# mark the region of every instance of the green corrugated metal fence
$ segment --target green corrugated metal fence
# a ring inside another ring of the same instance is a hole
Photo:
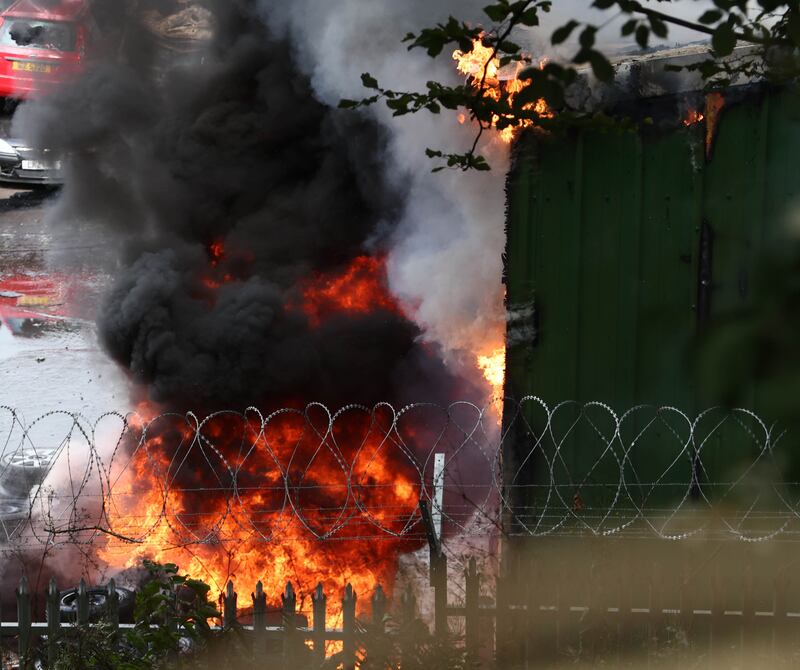
[[[668,130],[644,123],[639,131],[607,132],[584,130],[546,137],[532,133],[520,140],[515,166],[509,178],[508,240],[506,274],[509,308],[514,313],[534,312],[535,335],[510,320],[507,393],[511,398],[533,393],[553,404],[564,400],[601,401],[620,410],[640,403],[669,404],[691,413],[714,404],[717,399],[704,396],[692,373],[691,357],[697,331],[749,303],[758,253],[800,191],[800,174],[795,163],[800,152],[800,94],[793,90],[767,91],[758,89],[723,108],[710,158],[706,160],[704,123],[686,127],[677,122]],[[569,435],[564,453],[579,478],[590,434]],[[733,462],[739,441],[720,437],[719,468],[704,477],[723,476],[726,463]],[[747,407],[769,417],[769,408],[760,406],[756,385],[746,391]]]

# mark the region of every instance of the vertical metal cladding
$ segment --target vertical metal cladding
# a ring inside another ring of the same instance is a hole
[[[784,224],[787,209],[800,193],[796,157],[800,151],[800,94],[795,90],[754,88],[725,107],[707,156],[705,124],[641,125],[638,132],[604,132],[580,129],[552,136],[530,133],[519,140],[514,165],[508,179],[508,235],[505,272],[510,313],[534,306],[537,317],[536,338],[518,337],[510,324],[506,394],[515,399],[532,393],[552,403],[601,401],[616,409],[642,404],[672,405],[690,413],[719,402],[698,384],[691,360],[699,335],[754,299],[750,286],[763,243]],[[581,463],[592,463],[613,438],[581,421],[580,431],[565,422],[560,437],[568,482],[586,476],[603,481],[602,469],[582,474]],[[626,457],[606,459],[610,482],[615,469],[632,467],[643,478],[662,467],[668,452],[677,453],[680,437],[671,427],[660,423],[658,429],[642,425],[662,455],[641,463],[624,462]],[[702,448],[720,455],[703,454],[710,470],[698,476],[709,481],[726,475],[726,467],[745,447],[745,440],[722,435]],[[746,391],[743,406],[770,417],[770,411],[755,382]],[[540,475],[532,462],[526,479],[534,483]],[[664,97],[663,106],[675,108],[675,97]],[[575,414],[592,409],[576,405]]]

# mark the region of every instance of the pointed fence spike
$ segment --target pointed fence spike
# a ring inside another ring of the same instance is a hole
[[[325,643],[326,625],[326,598],[322,582],[319,582],[312,594],[313,626],[314,635],[313,638],[313,650],[316,667],[322,667],[325,661],[326,655]]]
[[[408,586],[401,596],[401,603],[404,623],[408,624],[415,619],[416,613],[416,598],[410,586]]]
[[[264,590],[263,583],[260,579],[256,585],[255,593],[251,593],[253,605],[253,626],[255,631],[262,632],[266,626],[266,604],[267,598]],[[254,639],[255,648],[260,648],[263,640],[259,641]]]
[[[291,582],[289,581],[286,586],[284,595],[286,599],[295,598],[295,594],[294,589]]]
[[[21,662],[20,668],[28,668],[32,660],[29,656],[31,645],[31,628],[32,624],[31,603],[28,581],[24,575],[20,581],[17,593],[18,650]]]
[[[355,668],[356,662],[355,619],[355,612],[357,596],[351,583],[346,585],[342,602],[342,624],[343,644],[342,651],[344,668],[348,670]]]
[[[49,581],[47,590],[46,605],[47,633],[48,638],[47,647],[47,656],[50,667],[55,667],[58,654],[58,639],[61,633],[60,620],[60,595],[55,577],[52,577]]]
[[[373,600],[386,600],[385,592],[380,584],[377,584],[374,591],[373,596]]]
[[[226,587],[226,596],[229,598],[233,596],[234,594],[234,586],[231,580],[229,580]]]
[[[372,605],[373,623],[382,626],[386,610],[387,599],[381,585],[379,583],[375,589],[372,598]]]

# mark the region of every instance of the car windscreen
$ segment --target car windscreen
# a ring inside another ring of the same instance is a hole
[[[17,19],[5,19],[0,32],[0,46],[25,47],[63,51],[74,51],[76,47],[76,30],[74,24],[65,22],[43,21],[35,19]]]

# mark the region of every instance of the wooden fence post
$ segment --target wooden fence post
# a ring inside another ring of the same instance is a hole
[[[513,623],[511,619],[511,612],[509,598],[509,586],[511,582],[511,577],[507,574],[503,576],[497,575],[495,588],[496,592],[495,603],[496,610],[495,623],[495,656],[499,667],[503,668],[511,665],[510,659],[516,655],[511,653]],[[522,659],[518,656],[514,660],[518,665]],[[532,635],[529,628],[525,633],[525,637]],[[526,611],[526,623],[530,613]]]
[[[264,644],[266,637],[265,633],[266,623],[266,604],[267,598],[263,588],[263,583],[259,580],[256,585],[255,593],[251,593],[251,599],[253,603],[253,627],[254,631],[253,638],[253,648],[254,660],[264,649]]]
[[[387,604],[387,598],[381,586],[377,585],[371,599],[372,624],[367,641],[366,651],[367,663],[372,667],[387,667],[390,656],[385,627],[385,616]]]
[[[315,663],[319,666],[325,661],[326,653],[326,598],[322,584],[320,581],[312,595],[313,617],[313,642]]]
[[[46,595],[46,612],[48,635],[48,661],[49,667],[55,666],[57,651],[57,642],[60,632],[60,596],[55,577],[52,577],[49,582]]]
[[[772,619],[773,626],[772,637],[772,649],[776,662],[786,652],[787,642],[786,638],[787,626],[787,600],[786,595],[789,585],[789,581],[786,572],[781,572],[774,580],[773,616]]]
[[[409,664],[409,660],[412,656],[415,641],[414,636],[415,632],[416,610],[416,599],[409,586],[401,597],[401,611],[402,615],[401,624],[401,638],[400,642],[401,668],[406,668]]]
[[[342,601],[343,623],[343,662],[344,670],[352,670],[355,668],[356,644],[355,610],[356,606],[357,596],[351,584],[348,583],[346,587]]]
[[[120,621],[119,616],[119,594],[116,588],[115,580],[111,578],[107,586],[106,603],[106,618],[113,629],[113,636],[115,640],[118,638]]]
[[[16,591],[17,601],[17,616],[19,635],[18,640],[19,644],[20,668],[26,670],[31,666],[30,652],[31,640],[31,626],[32,622],[31,611],[31,603],[29,587],[27,577],[23,576]]]
[[[448,601],[448,576],[447,557],[443,554],[438,555],[431,551],[430,562],[430,583],[434,590],[434,630],[436,635],[442,642],[448,633],[447,613]]]
[[[375,589],[371,602],[372,608],[372,615],[373,623],[375,626],[381,633],[385,631],[385,626],[384,619],[386,611],[387,599],[381,585],[379,583]]]
[[[475,557],[469,559],[467,568],[465,572],[465,646],[469,665],[477,666],[480,644],[480,615],[479,606],[480,578]]]
[[[295,645],[296,605],[296,595],[291,582],[288,582],[284,592],[281,596],[282,602],[282,622],[284,631],[283,650],[284,663],[287,670],[294,670]]]
[[[712,596],[711,632],[709,653],[710,667],[718,667],[717,664],[721,655],[722,646],[720,643],[723,639],[723,632],[725,615],[724,614],[725,606],[720,581],[718,569],[718,564],[714,564],[713,571],[711,576]]]
[[[754,655],[756,649],[756,645],[755,641],[757,637],[755,629],[756,622],[755,617],[754,580],[752,564],[748,562],[745,571],[744,580],[745,578],[742,610],[740,644],[740,655],[742,667],[746,667],[746,654]]]
[[[434,632],[442,641],[448,635],[447,616],[448,599],[447,586],[447,558],[443,552],[441,539],[438,535],[426,500],[420,499],[419,504],[419,509],[424,524],[429,545],[430,567],[430,584],[434,589]]]
[[[229,581],[226,586],[223,602],[223,629],[227,630],[233,628],[237,623],[237,614],[236,616],[238,595],[234,590],[234,586],[231,580]]]
[[[76,617],[78,625],[84,625],[88,624],[90,616],[89,599],[86,584],[84,578],[81,578],[78,588],[77,597],[77,613]]]

